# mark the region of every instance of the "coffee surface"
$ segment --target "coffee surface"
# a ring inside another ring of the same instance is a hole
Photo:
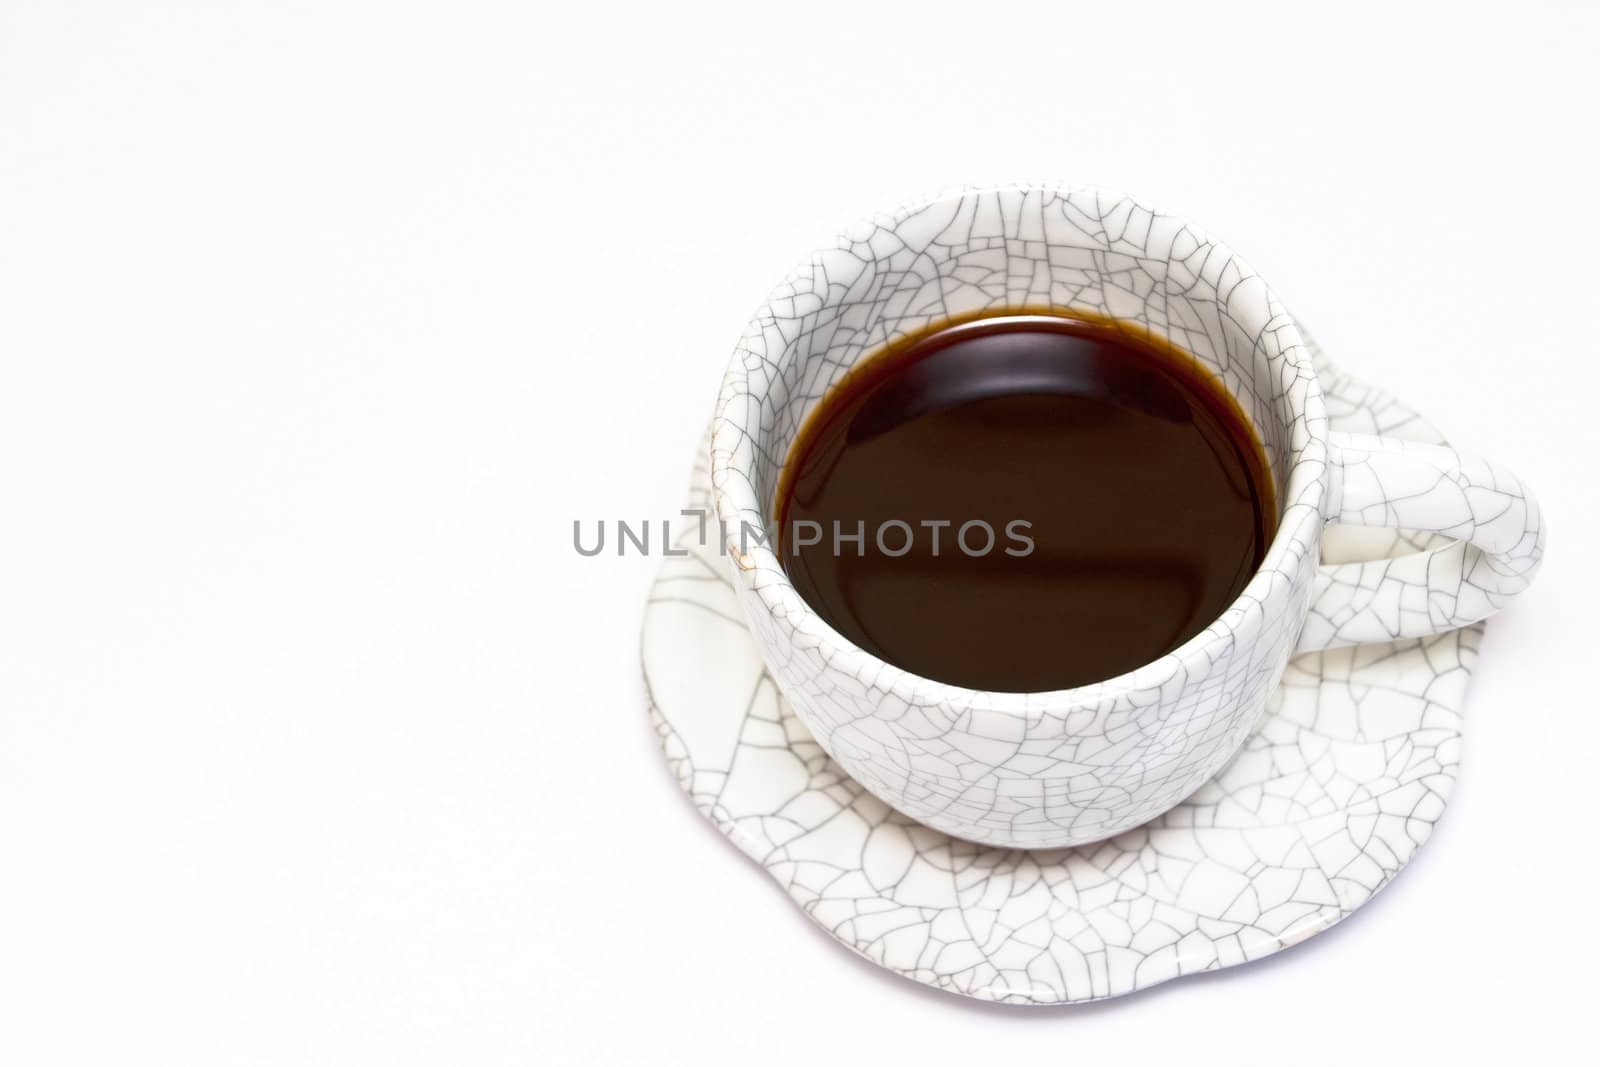
[[[934,680],[985,690],[1035,693],[1104,680],[1157,659],[1215,621],[1257,570],[1274,528],[1272,488],[1257,438],[1224,388],[1187,355],[1129,327],[1047,314],[980,318],[913,336],[869,357],[829,393],[802,428],[787,458],[777,498],[780,558],[799,594],[838,632],[887,661]]]

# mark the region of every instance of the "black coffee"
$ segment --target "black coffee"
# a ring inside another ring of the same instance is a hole
[[[799,594],[841,634],[889,662],[932,679],[989,691],[1048,691],[1106,679],[1161,657],[1209,625],[1237,597],[1263,558],[1276,522],[1272,488],[1260,443],[1230,395],[1189,356],[1131,326],[1048,314],[979,318],[907,338],[865,360],[828,394],[797,435],[778,492],[779,554]]]

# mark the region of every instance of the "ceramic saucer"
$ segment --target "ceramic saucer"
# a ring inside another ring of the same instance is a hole
[[[1276,953],[1330,927],[1372,898],[1414,856],[1443,812],[1458,769],[1462,705],[1482,626],[1423,639],[1304,655],[1292,661],[1262,723],[1235,759],[1213,780],[1165,816],[1107,841],[1067,850],[1021,851],[980,846],[938,833],[892,810],[847,776],[812,739],[768,677],[736,602],[724,560],[692,530],[678,543],[689,554],[665,560],[646,607],[641,651],[649,711],[669,766],[700,812],[779,883],[801,910],[847,948],[913,981],[981,1000],[1037,1005],[1082,1003],[1134,992],[1184,975],[1228,967]],[[1399,401],[1340,372],[1316,352],[1332,428],[1431,442],[1444,440],[1430,424]],[[1324,535],[1323,556],[1329,562],[1384,558],[1427,546],[1431,537],[1334,525]],[[690,489],[690,507],[711,508],[704,447]]]

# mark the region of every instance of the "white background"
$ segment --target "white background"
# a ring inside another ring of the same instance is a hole
[[[0,11],[0,1055],[6,1064],[699,1062],[764,1064],[1072,1062],[1499,1062],[1588,1045],[1596,913],[1595,500],[1600,14],[1594,2],[1296,4],[746,3],[718,12],[679,5],[12,2]],[[831,943],[691,809],[659,760],[641,703],[636,637],[654,560],[577,557],[571,520],[673,515],[727,354],[747,315],[794,261],[865,210],[955,181],[1037,176],[1126,188],[1202,222],[1245,253],[1344,365],[1419,405],[1457,440],[1518,469],[1541,494],[1554,536],[1541,582],[1490,627],[1470,699],[1464,775],[1440,830],[1395,886],[1337,930],[1269,961],[1082,1010],[1019,1011],[967,1003],[878,971]]]

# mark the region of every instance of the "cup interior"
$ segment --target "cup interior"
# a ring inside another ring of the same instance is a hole
[[[1309,375],[1293,324],[1259,277],[1226,248],[1187,222],[1118,195],[1092,189],[1016,187],[961,191],[862,221],[791,274],[751,322],[735,354],[732,388],[725,387],[720,415],[743,430],[751,501],[772,538],[780,470],[801,427],[829,390],[858,364],[897,339],[942,323],[983,314],[1077,312],[1126,323],[1164,339],[1189,354],[1232,395],[1263,447],[1281,514],[1303,429],[1292,400],[1296,380]]]

